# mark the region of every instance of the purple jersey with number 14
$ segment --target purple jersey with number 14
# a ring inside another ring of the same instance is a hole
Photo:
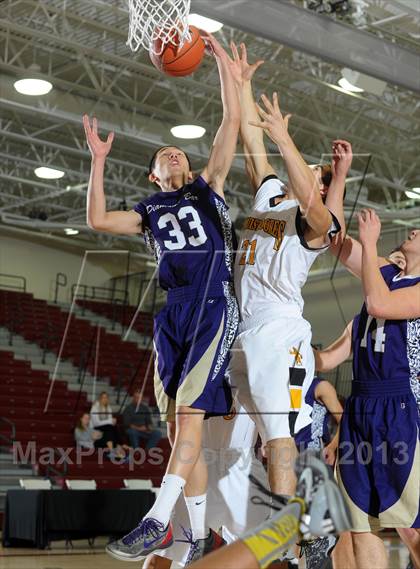
[[[361,313],[354,319],[353,330],[353,375],[354,379],[362,382],[396,380],[406,381],[410,377],[410,384],[418,404],[420,403],[420,334],[420,318],[397,320],[390,320],[376,319],[369,315],[364,304]],[[400,277],[400,269],[394,265],[388,265],[381,269],[382,276],[391,291],[414,286],[420,282],[420,277]]]
[[[340,440],[338,458],[338,481],[351,512],[354,531],[375,531],[381,528],[420,528],[420,444],[419,440],[420,366],[420,318],[393,320],[372,319],[364,304],[361,312],[353,321],[353,368],[352,395],[347,399],[340,429]],[[400,269],[392,264],[381,269],[381,273],[390,291],[414,286],[420,282],[420,277],[400,276]]]

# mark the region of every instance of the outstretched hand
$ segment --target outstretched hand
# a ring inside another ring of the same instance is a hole
[[[278,95],[275,91],[273,95],[273,101],[271,102],[267,96],[263,94],[261,97],[266,109],[265,111],[260,105],[256,104],[258,113],[261,118],[261,122],[256,122],[250,121],[249,124],[263,129],[273,142],[277,144],[283,141],[288,134],[288,127],[289,121],[292,115],[288,113],[284,118],[280,110],[278,99]]]
[[[381,222],[378,216],[374,210],[370,209],[364,209],[358,214],[359,228],[359,239],[363,246],[371,246],[376,245],[380,235],[381,229]]]
[[[206,45],[207,51],[215,57],[221,59],[227,63],[231,73],[237,85],[241,87],[244,81],[250,81],[256,70],[264,63],[261,59],[254,64],[249,64],[247,58],[247,53],[245,44],[241,43],[241,56],[234,42],[230,43],[232,54],[232,58],[225,50],[217,39],[210,33],[203,31],[199,31]]]
[[[91,125],[89,116],[85,114],[83,117],[83,123],[86,136],[87,143],[93,158],[105,158],[109,153],[111,149],[112,143],[114,139],[114,132],[110,132],[107,137],[106,141],[101,140],[98,134],[98,122],[95,116],[92,120],[92,125]]]
[[[232,52],[234,66],[237,67],[237,71],[235,74],[235,79],[238,78],[237,82],[241,87],[243,83],[251,81],[254,75],[257,70],[264,62],[263,60],[258,60],[253,64],[249,64],[248,59],[246,45],[242,42],[240,45],[241,52],[240,55],[236,44],[232,41],[230,45]]]
[[[334,140],[332,148],[333,155],[332,162],[332,173],[333,177],[339,177],[346,178],[351,166],[353,157],[352,146],[348,141],[342,140]]]

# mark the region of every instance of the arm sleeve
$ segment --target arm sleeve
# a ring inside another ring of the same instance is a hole
[[[74,432],[74,436],[76,441],[77,446],[79,446],[85,448],[93,448],[94,445],[91,434],[91,431],[81,431],[80,429],[76,428]]]
[[[99,407],[96,403],[92,406],[91,411],[91,425],[93,428],[100,427],[105,425],[112,424],[112,410],[111,412],[111,416],[108,411],[108,415],[107,419],[101,420],[99,417]]]

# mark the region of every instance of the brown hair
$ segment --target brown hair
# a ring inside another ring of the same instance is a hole
[[[320,164],[321,172],[321,176],[324,186],[329,187],[331,183],[332,179],[332,168],[330,164],[322,164],[321,166]]]
[[[82,414],[77,421],[76,425],[76,429],[78,429],[82,431],[86,430],[82,423],[82,418],[86,415],[90,415],[88,414],[90,413],[86,412]]]

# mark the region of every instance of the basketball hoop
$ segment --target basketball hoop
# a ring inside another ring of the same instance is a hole
[[[129,33],[127,43],[131,50],[135,52],[141,47],[158,55],[162,54],[166,44],[170,42],[177,46],[182,47],[185,41],[191,39],[189,34],[188,19],[191,0],[129,0]]]

